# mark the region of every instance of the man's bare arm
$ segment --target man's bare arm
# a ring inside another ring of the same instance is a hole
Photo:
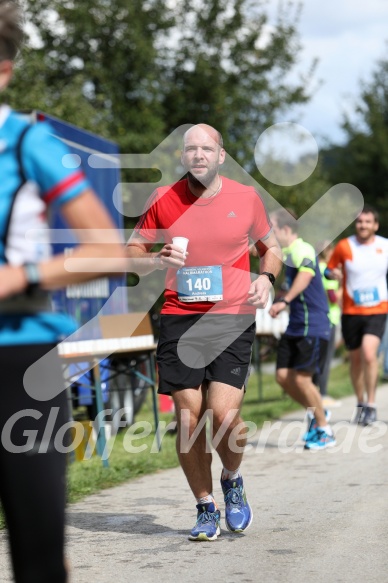
[[[260,256],[260,273],[268,272],[273,274],[275,278],[278,276],[282,268],[282,251],[274,234],[271,232],[264,241],[260,241],[255,244],[255,246]],[[248,302],[250,303],[258,308],[264,308],[267,304],[272,285],[267,276],[265,275],[259,275],[257,279],[251,284],[248,294]]]
[[[272,230],[265,239],[257,242],[255,246],[260,257],[260,272],[271,272],[276,278],[280,274],[283,264],[283,257],[281,248]]]
[[[128,271],[136,273],[139,275],[146,275],[156,270],[161,270],[167,268],[173,268],[178,269],[184,266],[187,253],[183,253],[180,248],[173,244],[165,244],[161,250],[157,252],[152,252],[153,243],[151,243],[146,239],[137,234],[129,239],[126,248],[126,254],[129,259]]]
[[[273,304],[269,312],[272,317],[276,317],[280,312],[286,308],[289,303],[299,295],[307,288],[311,281],[313,277],[312,273],[303,271],[299,271],[296,276],[290,288],[287,292],[284,297],[285,302],[279,301]]]

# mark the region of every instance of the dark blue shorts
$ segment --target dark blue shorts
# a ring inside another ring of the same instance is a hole
[[[322,338],[307,336],[303,337],[283,335],[279,341],[276,368],[279,369],[285,368],[298,370],[312,374],[321,374],[326,357],[328,345],[328,341]]]

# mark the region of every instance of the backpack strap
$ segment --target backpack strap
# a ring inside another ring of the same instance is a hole
[[[4,230],[1,235],[0,240],[2,244],[3,255],[1,258],[4,263],[8,263],[6,256],[6,250],[7,246],[8,238],[12,215],[13,210],[17,196],[20,191],[27,181],[27,178],[23,167],[22,156],[22,148],[25,137],[28,131],[32,127],[29,123],[22,131],[19,137],[18,141],[16,145],[16,158],[18,166],[18,171],[20,182],[12,196],[7,218],[6,218]]]

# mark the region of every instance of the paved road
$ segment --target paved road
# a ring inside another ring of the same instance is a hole
[[[332,410],[338,445],[335,449],[318,452],[304,451],[299,437],[305,426],[302,414],[295,413],[262,430],[250,439],[250,450],[246,454],[243,467],[247,492],[254,511],[254,521],[246,534],[236,536],[223,529],[221,537],[213,543],[195,543],[188,541],[187,535],[194,522],[194,504],[180,469],[169,470],[141,478],[89,497],[79,503],[70,506],[68,514],[68,553],[73,570],[71,583],[158,583],[208,581],[212,583],[239,582],[288,583],[341,583],[359,581],[377,582],[388,581],[388,523],[387,498],[388,476],[388,384],[378,390],[379,422],[374,428],[360,428],[348,422],[354,406],[354,398],[343,399],[341,407]],[[3,582],[12,581],[7,566],[7,549],[3,532],[0,536],[0,568]],[[220,465],[218,460],[215,464],[215,493],[223,509],[218,480]]]

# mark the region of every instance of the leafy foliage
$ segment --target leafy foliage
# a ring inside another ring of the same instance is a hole
[[[149,153],[181,124],[205,122],[215,126],[223,135],[227,151],[241,166],[261,179],[253,160],[255,143],[262,131],[295,106],[305,103],[309,97],[309,85],[316,63],[311,63],[306,72],[295,73],[301,48],[297,30],[300,7],[299,0],[279,0],[276,24],[270,24],[265,2],[248,0],[182,0],[178,3],[162,0],[48,0],[25,0],[29,36],[7,98],[16,109],[38,109],[118,142],[123,153]],[[124,182],[155,182],[155,172],[140,169],[123,171]],[[130,187],[125,191],[124,208],[133,209],[135,196]],[[277,189],[284,205],[288,201],[287,189]],[[126,218],[126,228],[133,228],[136,218]]]
[[[346,132],[348,140],[345,146],[334,147],[325,153],[325,165],[332,181],[349,182],[361,189],[365,202],[376,207],[381,213],[380,232],[386,236],[388,235],[388,200],[387,196],[388,188],[388,60],[379,60],[369,83],[363,82],[356,111],[356,120],[351,120],[348,116],[344,119],[343,128]]]
[[[280,2],[276,25],[269,26],[264,3],[250,0],[184,0],[176,4],[158,0],[85,0],[77,3],[72,0],[26,0],[29,40],[22,56],[23,68],[16,72],[14,83],[10,91],[13,104],[20,108],[38,108],[116,140],[124,152],[149,152],[176,127],[185,123],[208,122],[224,133],[228,152],[243,165],[251,164],[254,145],[262,130],[293,105],[304,103],[308,98],[308,84],[314,65],[294,82],[287,75],[297,63],[300,46],[297,33],[299,4],[291,1]]]
[[[228,152],[248,171],[254,168],[252,155],[256,141],[262,131],[276,121],[280,115],[293,105],[306,102],[308,98],[307,86],[314,67],[314,62],[306,74],[293,83],[287,73],[296,65],[300,46],[297,34],[299,5],[291,2],[280,2],[276,26],[270,27],[264,3],[239,0],[199,0],[195,3],[185,0],[176,18],[179,41],[179,49],[173,57],[173,65],[169,72],[169,85],[163,100],[169,131],[182,124],[204,122],[214,126],[223,134]]]
[[[154,0],[147,2],[140,0],[85,0],[81,2],[50,0],[28,0],[26,17],[35,30],[34,48],[29,47],[23,54],[23,70],[16,76],[12,91],[13,104],[24,109],[26,99],[30,107],[39,108],[93,131],[100,133],[119,142],[124,151],[149,151],[156,136],[162,138],[164,127],[159,97],[159,60],[161,53],[156,48],[156,38],[173,24],[163,0]]]

